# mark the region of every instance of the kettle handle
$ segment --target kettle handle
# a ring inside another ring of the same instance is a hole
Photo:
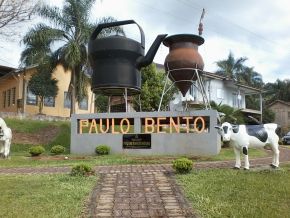
[[[130,24],[136,24],[138,26],[141,36],[141,45],[144,49],[145,47],[145,38],[144,33],[141,27],[133,20],[125,20],[123,21],[119,21],[107,23],[103,23],[98,25],[92,34],[90,38],[91,40],[95,40],[102,29],[107,28],[118,26]]]

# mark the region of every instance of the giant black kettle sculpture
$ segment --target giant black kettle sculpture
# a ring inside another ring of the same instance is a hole
[[[124,90],[126,89],[128,95],[132,95],[139,94],[141,89],[141,78],[140,69],[152,63],[155,55],[161,43],[167,34],[158,35],[151,47],[144,57],[145,43],[145,37],[142,28],[133,20],[125,20],[127,21],[122,21],[100,24],[96,28],[92,34],[89,42],[88,51],[90,64],[93,70],[92,83],[92,91],[96,93],[101,93],[107,95],[117,96],[124,95]],[[141,37],[141,43],[127,37],[118,35],[99,38],[98,37],[102,29],[129,24],[133,24],[133,23],[137,25],[140,31]]]

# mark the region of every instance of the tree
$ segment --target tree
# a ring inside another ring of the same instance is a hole
[[[262,114],[263,119],[263,123],[270,123],[274,122],[275,118],[275,113],[271,110],[268,108],[263,108],[263,116]]]
[[[65,69],[71,71],[71,79],[69,88],[69,92],[71,97],[71,114],[75,112],[76,103],[82,100],[87,94],[87,85],[89,81],[87,76],[89,67],[87,56],[87,51],[86,47],[90,35],[95,27],[98,23],[115,21],[112,17],[103,18],[99,20],[94,24],[89,22],[89,12],[95,0],[65,0],[64,5],[61,9],[57,7],[52,7],[45,5],[37,9],[37,14],[50,22],[51,26],[42,23],[38,24],[27,33],[23,39],[25,49],[22,53],[21,58],[22,63],[25,65],[39,64],[39,61],[44,60],[47,55],[51,57],[52,61],[49,61],[53,68],[58,64],[62,64]],[[100,36],[106,35],[112,32],[124,33],[119,27],[113,28],[105,29]],[[53,45],[58,47],[53,50]]]
[[[36,8],[38,4],[38,1],[34,0],[0,0],[0,35],[8,36],[12,36],[17,28],[14,27],[17,26],[17,25],[30,19]]]
[[[107,112],[108,110],[108,105],[109,97],[101,94],[97,95],[96,94],[95,100],[96,112],[101,113]]]
[[[262,77],[258,72],[254,71],[254,69],[255,68],[251,67],[244,66],[240,72],[236,73],[236,77],[238,82],[251,86],[253,86],[257,88],[261,88],[263,86],[263,82]]]
[[[58,89],[57,84],[57,80],[51,78],[51,71],[48,70],[43,67],[44,68],[37,68],[40,70],[32,76],[29,82],[29,88],[30,90],[33,94],[38,96],[40,100],[39,103],[39,113],[42,114],[42,111],[44,103],[44,98],[47,97],[54,97],[57,95]]]
[[[239,58],[236,60],[231,52],[230,51],[228,58],[224,60],[218,61],[216,63],[219,69],[215,72],[219,75],[228,77],[232,79],[237,79],[237,74],[241,73],[243,71],[244,67],[244,62],[248,59],[244,57]]]
[[[277,79],[276,82],[272,83],[267,83],[264,88],[266,91],[267,89],[266,98],[266,103],[268,104],[276,100],[280,100],[288,102],[290,101],[290,80],[281,80]]]
[[[221,122],[227,122],[235,124],[243,124],[245,123],[243,114],[242,113],[240,109],[237,109],[225,104],[217,104],[213,101],[210,102],[212,109],[216,110],[222,114],[223,114],[221,117]]]
[[[141,107],[142,111],[157,111],[159,106],[160,101],[164,85],[166,76],[164,72],[161,72],[156,69],[156,65],[155,64],[151,64],[141,70],[141,74],[142,82],[140,99],[141,101]],[[173,94],[176,90],[175,88],[171,89],[164,95],[163,100],[161,107],[161,110],[165,110],[169,103],[169,102],[172,98]],[[139,107],[138,102],[140,101],[135,98],[135,102],[134,106],[137,111]]]

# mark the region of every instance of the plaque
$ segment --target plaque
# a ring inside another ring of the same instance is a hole
[[[151,149],[151,134],[123,134],[123,149]]]

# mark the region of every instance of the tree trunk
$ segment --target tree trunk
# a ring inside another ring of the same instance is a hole
[[[42,114],[44,101],[44,97],[42,96],[40,97],[39,108],[39,114]]]
[[[76,83],[75,70],[72,70],[71,73],[71,82],[70,87],[71,85],[70,89],[71,87],[71,104],[70,117],[73,114],[75,114],[75,110],[76,96]]]

